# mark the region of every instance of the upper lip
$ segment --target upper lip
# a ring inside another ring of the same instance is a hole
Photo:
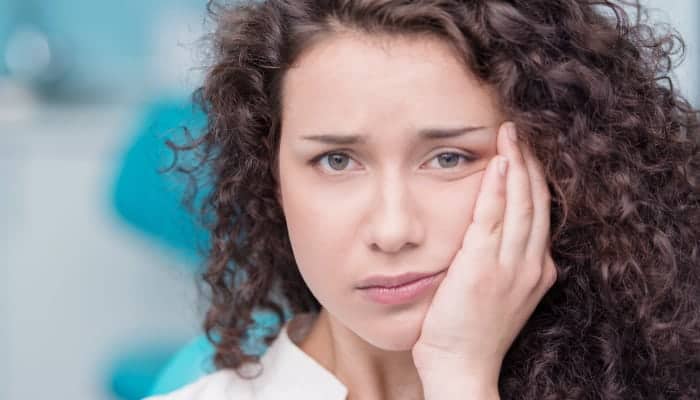
[[[373,287],[380,287],[389,288],[403,285],[438,274],[444,270],[439,270],[441,271],[424,273],[420,272],[411,272],[395,276],[371,276],[359,282],[357,289],[363,289]]]

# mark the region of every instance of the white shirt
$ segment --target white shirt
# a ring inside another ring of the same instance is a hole
[[[345,400],[348,392],[347,387],[330,372],[296,345],[308,332],[313,318],[313,314],[299,314],[283,325],[277,338],[268,348],[261,358],[260,362],[263,368],[259,376],[250,380],[242,379],[231,369],[220,370],[200,378],[196,381],[166,395],[150,397],[144,400],[277,400],[281,399],[300,400]],[[254,376],[260,370],[253,364],[243,366],[241,370],[244,376]]]

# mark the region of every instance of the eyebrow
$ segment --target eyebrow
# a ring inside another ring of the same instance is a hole
[[[471,132],[487,129],[485,126],[467,126],[456,128],[427,128],[419,130],[417,135],[420,139],[427,140],[433,140],[457,137],[462,136]],[[366,143],[367,137],[363,135],[351,134],[322,134],[316,135],[303,136],[302,139],[320,142],[325,144],[340,145],[351,145],[361,143]]]

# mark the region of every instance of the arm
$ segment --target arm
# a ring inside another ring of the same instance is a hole
[[[438,368],[424,367],[418,369],[420,378],[423,385],[424,400],[500,400],[497,382],[491,382],[487,379],[476,376],[473,372],[461,367],[449,367],[449,364],[441,363]]]

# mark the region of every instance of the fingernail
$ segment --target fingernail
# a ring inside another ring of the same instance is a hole
[[[507,129],[507,133],[510,140],[514,142],[518,141],[517,140],[517,137],[514,125],[510,124]]]
[[[499,173],[501,176],[505,176],[506,175],[507,165],[507,158],[503,157],[500,157],[499,161],[498,159],[498,169]]]

